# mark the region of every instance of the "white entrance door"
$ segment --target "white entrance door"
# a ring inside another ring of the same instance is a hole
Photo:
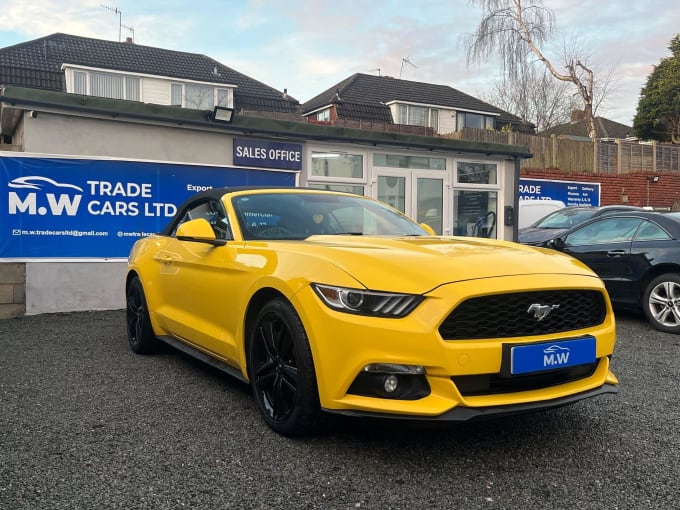
[[[380,169],[376,171],[372,196],[394,207],[420,223],[427,223],[438,235],[450,233],[448,207],[449,200],[445,200],[445,176],[443,172],[422,170],[412,170],[408,173],[386,169]]]

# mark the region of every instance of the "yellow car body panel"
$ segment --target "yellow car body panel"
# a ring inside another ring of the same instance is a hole
[[[255,296],[262,292],[280,295],[294,307],[305,330],[311,349],[321,408],[332,411],[420,417],[440,417],[458,407],[481,409],[545,402],[581,394],[617,382],[608,365],[616,340],[614,316],[603,283],[586,266],[563,254],[508,242],[462,237],[404,237],[313,235],[303,240],[245,240],[231,200],[222,200],[235,238],[220,244],[181,239],[172,235],[154,235],[137,241],[129,256],[129,275],[141,279],[155,336],[172,337],[235,368],[248,381],[246,342],[248,333],[246,319]],[[517,337],[444,340],[438,329],[446,317],[463,301],[482,296],[502,296],[515,292],[542,292],[557,290],[589,290],[602,294],[606,309],[602,323],[581,329]],[[503,350],[513,345],[560,341],[587,336],[595,338],[597,363],[592,373],[576,380],[519,391],[463,395],[454,378],[500,373],[503,363]],[[404,318],[380,317],[341,312],[328,307],[313,288],[314,284],[421,295],[424,300]],[[425,397],[408,400],[381,398],[348,392],[354,380],[370,364],[392,364],[423,367],[430,392]]]

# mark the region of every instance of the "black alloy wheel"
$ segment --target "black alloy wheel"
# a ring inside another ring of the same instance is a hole
[[[141,282],[138,277],[134,277],[129,284],[126,295],[126,305],[127,333],[130,346],[135,353],[140,354],[148,354],[154,352],[158,349],[159,344],[154,334],[150,319],[146,300]]]
[[[250,338],[248,354],[248,361],[252,390],[260,411],[267,424],[276,432],[288,436],[294,436],[312,432],[321,424],[321,414],[314,365],[307,337],[299,317],[292,306],[285,300],[278,298],[266,303],[258,314]]]

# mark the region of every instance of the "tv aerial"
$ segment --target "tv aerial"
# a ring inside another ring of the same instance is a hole
[[[401,79],[404,67],[404,64],[408,64],[414,67],[415,68],[417,68],[417,65],[416,65],[410,61],[408,57],[403,57],[405,58],[402,58],[401,68],[399,78]]]

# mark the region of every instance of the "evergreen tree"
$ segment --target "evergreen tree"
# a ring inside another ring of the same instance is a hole
[[[663,58],[648,77],[647,82],[642,91],[633,125],[635,134],[638,138],[680,143],[680,34],[677,34],[671,41],[669,48],[673,56]]]

